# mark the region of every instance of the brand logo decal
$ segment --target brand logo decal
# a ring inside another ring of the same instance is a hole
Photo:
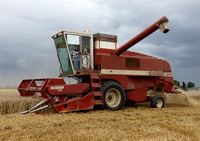
[[[64,88],[64,86],[53,86],[49,89],[54,90],[63,90]]]
[[[159,76],[163,75],[163,72],[162,71],[149,71],[149,75],[161,75]]]

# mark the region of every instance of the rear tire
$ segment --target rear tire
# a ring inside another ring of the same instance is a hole
[[[124,90],[120,84],[114,81],[108,81],[104,83],[103,84],[103,88],[104,104],[105,108],[111,110],[118,110],[122,108],[125,103],[125,94]]]
[[[151,108],[163,108],[165,104],[164,98],[162,96],[156,95],[158,96],[154,96],[151,100]]]

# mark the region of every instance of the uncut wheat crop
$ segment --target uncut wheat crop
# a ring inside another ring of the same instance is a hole
[[[36,104],[40,101],[41,101],[41,98],[37,97],[36,98],[28,97],[21,97],[17,90],[13,89],[0,89],[0,114],[16,113],[24,111],[30,108]]]

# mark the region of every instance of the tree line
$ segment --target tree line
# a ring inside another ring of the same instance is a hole
[[[183,89],[184,90],[188,90],[188,88],[190,88],[195,87],[195,83],[191,82],[188,82],[187,84],[183,81],[181,86],[180,83],[180,82],[176,80],[174,80],[174,85],[179,87]]]

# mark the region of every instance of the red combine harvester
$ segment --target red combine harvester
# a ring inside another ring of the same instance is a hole
[[[164,92],[176,92],[173,88],[173,78],[170,66],[168,62],[154,57],[134,52],[126,51],[131,47],[158,29],[165,33],[169,32],[167,17],[163,17],[135,37],[119,48],[117,48],[117,37],[118,36],[98,33],[93,35],[90,31],[81,32],[64,30],[52,36],[54,40],[61,69],[60,77],[71,77],[77,80],[77,84],[66,84],[64,80],[59,78],[31,79],[23,80],[19,86],[18,90],[21,96],[35,96],[38,92],[45,99],[29,110],[21,113],[32,113],[48,107],[49,106],[53,106],[58,113],[66,112],[92,109],[96,105],[100,105],[110,110],[118,110],[122,108],[126,101],[141,102],[150,101],[152,108],[163,108],[165,101]],[[42,104],[46,106],[41,106],[37,109],[35,108]]]

